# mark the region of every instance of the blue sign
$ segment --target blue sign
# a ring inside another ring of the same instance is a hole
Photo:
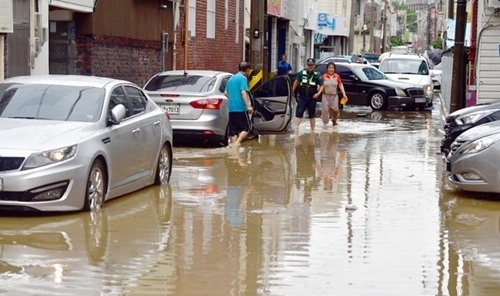
[[[330,20],[327,13],[318,13],[318,21],[317,19],[318,25],[318,29],[324,29],[329,28],[327,29],[335,30],[336,24],[336,20],[333,16]]]
[[[70,34],[71,36],[75,36],[76,32],[76,26],[74,22],[71,22],[70,25]]]
[[[318,13],[318,18],[317,23],[318,21],[318,27],[326,27],[328,23],[328,14],[326,13]]]

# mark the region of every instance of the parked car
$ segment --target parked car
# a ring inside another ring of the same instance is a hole
[[[336,64],[336,71],[340,76],[349,100],[347,104],[352,105],[370,106],[374,110],[385,110],[389,108],[424,108],[430,104],[431,99],[427,98],[422,87],[389,79],[387,76],[376,68],[368,64],[349,63],[351,64]],[[321,73],[326,72],[327,64],[317,64],[316,69]]]
[[[498,103],[477,105],[460,109],[448,115],[445,120],[444,130],[445,134],[441,142],[441,152],[445,155],[449,154],[451,143],[462,133],[471,128],[490,122],[500,120],[500,102]]]
[[[0,83],[0,209],[28,211],[60,211],[97,210],[108,200],[153,184],[161,184],[169,182],[172,166],[172,132],[168,114],[157,106],[136,84],[116,79],[70,75],[53,75],[49,76],[23,76],[6,79]]]
[[[435,91],[436,90],[440,90],[441,88],[441,83],[442,69],[442,65],[441,63],[435,66],[430,70],[433,83]]]
[[[332,56],[334,57],[329,57],[321,60],[317,63],[320,64],[326,63],[325,64],[330,62],[339,63],[351,63],[351,59],[343,56]]]
[[[175,140],[189,138],[224,146],[228,145],[228,98],[223,94],[228,81],[232,74],[218,71],[195,70],[181,71],[177,70],[158,73],[149,80],[144,87],[147,94],[162,108],[167,111],[170,115]],[[282,132],[287,128],[292,117],[291,84],[288,75],[279,75],[252,89],[249,93],[254,104],[253,126],[256,132]]]
[[[454,185],[466,191],[492,193],[500,193],[500,162],[496,161],[500,156],[500,121],[494,121],[477,126],[464,132],[452,143],[450,151],[446,159],[447,179]]]
[[[428,63],[425,57],[420,55],[406,54],[393,54],[391,53],[380,61],[379,69],[390,78],[394,80],[411,83],[411,84],[420,86],[424,88],[426,97],[430,100],[429,105],[432,105],[432,101],[434,94],[434,85]]]

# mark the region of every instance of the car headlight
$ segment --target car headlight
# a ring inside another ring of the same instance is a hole
[[[73,157],[76,153],[77,145],[73,145],[68,147],[35,153],[29,156],[23,168],[24,169],[30,169],[39,167],[55,163],[69,159]]]
[[[455,123],[458,125],[473,124],[480,120],[481,119],[491,114],[499,111],[498,109],[494,109],[492,110],[486,110],[472,113],[464,115],[465,116],[460,116],[455,119]]]
[[[395,88],[395,91],[398,97],[399,96],[405,97],[407,96],[405,92],[403,92],[405,91],[399,88]]]
[[[429,94],[433,94],[433,89],[432,85],[425,85],[424,88],[425,92],[427,92]]]
[[[500,134],[494,134],[479,139],[472,142],[468,145],[462,149],[461,148],[460,154],[478,153],[489,147],[500,140]]]

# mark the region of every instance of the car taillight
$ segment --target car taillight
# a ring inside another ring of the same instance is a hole
[[[222,99],[212,98],[205,98],[207,99],[202,99],[191,102],[190,104],[193,108],[198,109],[212,109],[216,110],[220,109],[220,107],[223,101]]]

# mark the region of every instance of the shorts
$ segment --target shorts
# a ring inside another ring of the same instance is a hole
[[[299,94],[298,97],[298,103],[295,116],[298,118],[302,118],[307,109],[308,113],[309,118],[314,118],[315,116],[316,110],[317,100],[311,97],[311,98],[306,97]]]
[[[242,131],[250,132],[251,126],[250,118],[248,113],[245,111],[241,112],[229,112],[229,135],[230,137],[239,135]]]

